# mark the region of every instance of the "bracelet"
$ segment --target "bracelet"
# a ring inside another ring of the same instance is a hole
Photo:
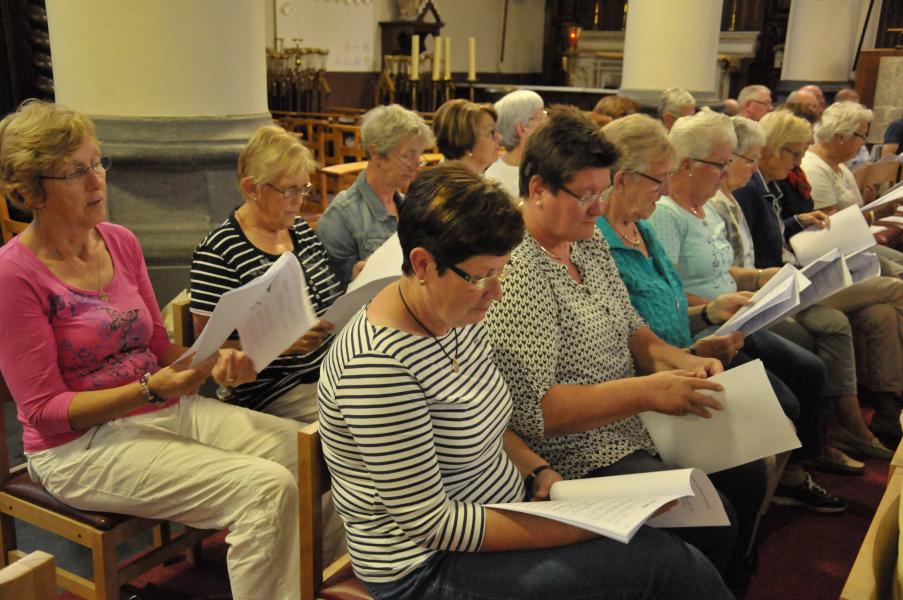
[[[714,324],[710,319],[708,315],[708,308],[709,304],[706,304],[703,309],[700,316],[705,324],[709,326],[713,326]]]
[[[754,289],[757,290],[760,288],[760,277],[762,273],[762,269],[757,269],[754,281]]]
[[[167,399],[158,395],[151,390],[149,386],[149,380],[151,376],[150,372],[145,372],[138,381],[139,388],[144,398],[145,402],[157,405],[161,405],[165,403]]]
[[[545,470],[550,470],[552,467],[548,464],[544,464],[539,466],[532,470],[530,474],[525,478],[525,486],[527,489],[529,495],[532,496],[532,491],[533,485],[538,474]]]
[[[693,355],[694,356],[698,356],[698,354],[694,343],[689,346],[687,350],[689,354]]]

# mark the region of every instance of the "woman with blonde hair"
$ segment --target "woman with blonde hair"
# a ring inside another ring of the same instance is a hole
[[[191,307],[195,332],[202,331],[222,295],[251,281],[263,273],[286,251],[295,255],[303,272],[307,291],[316,313],[321,316],[340,294],[341,288],[328,265],[325,252],[317,237],[300,214],[311,191],[310,175],[316,167],[310,152],[297,138],[276,125],[267,125],[257,130],[240,154],[238,161],[237,184],[244,201],[225,221],[209,232],[194,252],[191,270]],[[224,399],[233,404],[305,422],[316,421],[316,386],[320,364],[331,339],[332,324],[321,320],[260,372],[254,382],[222,391]],[[239,347],[237,332],[232,332],[228,345]]]
[[[225,349],[194,368],[177,359],[188,349],[169,343],[138,240],[128,229],[106,222],[106,177],[112,159],[102,155],[94,125],[84,115],[49,103],[31,100],[0,121],[0,191],[34,216],[31,226],[0,249],[0,370],[16,403],[30,475],[55,498],[80,510],[111,512],[172,521],[203,529],[229,528],[227,565],[234,598],[299,598],[296,424],[199,396],[197,390],[210,373],[219,384],[235,386],[254,380],[253,365],[239,350]]]
[[[476,104],[463,99],[454,99],[446,102],[438,109],[434,117],[433,128],[439,150],[447,161],[456,161],[473,173],[482,174],[499,156],[501,138],[496,126],[499,116],[492,104]]]

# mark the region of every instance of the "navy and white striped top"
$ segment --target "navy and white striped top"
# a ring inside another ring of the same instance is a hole
[[[210,316],[222,294],[246,284],[265,272],[279,257],[262,251],[250,242],[235,219],[234,212],[225,222],[211,231],[199,245],[193,255],[190,276],[191,298],[190,311],[199,315]],[[235,388],[228,401],[251,409],[264,411],[272,401],[300,383],[311,383],[317,380],[319,367],[332,339],[328,338],[320,347],[309,353],[280,356],[259,373],[255,381]],[[293,226],[289,228],[295,254],[300,264],[316,314],[320,317],[341,293],[341,287],[328,266],[326,254],[319,240],[303,218],[297,217]],[[238,339],[238,332],[233,332],[229,339]]]
[[[524,500],[525,492],[520,474],[504,452],[501,441],[512,411],[509,390],[493,362],[485,330],[478,324],[457,329],[457,349],[453,331],[440,338],[422,337],[370,323],[364,306],[337,337],[322,366],[318,397],[321,435],[325,458],[332,475],[335,506],[345,523],[348,545],[356,576],[370,582],[393,582],[412,572],[438,551],[477,551],[482,543],[485,520],[484,504]],[[460,372],[454,373],[439,344],[460,362]]]

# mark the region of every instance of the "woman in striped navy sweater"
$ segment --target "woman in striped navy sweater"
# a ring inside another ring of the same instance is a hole
[[[710,561],[671,533],[644,526],[628,545],[554,521],[484,506],[493,503],[547,499],[550,485],[561,478],[508,427],[512,406],[509,391],[494,362],[482,321],[492,302],[501,298],[501,281],[512,250],[524,235],[522,218],[499,185],[487,183],[460,166],[445,163],[421,174],[413,183],[400,214],[398,231],[403,253],[403,276],[365,306],[337,337],[322,366],[318,398],[324,454],[332,475],[335,504],[343,519],[355,572],[377,599],[464,598],[727,598],[731,597]]]

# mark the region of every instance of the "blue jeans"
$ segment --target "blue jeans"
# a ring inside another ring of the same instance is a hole
[[[671,532],[642,526],[628,545],[603,537],[573,545],[546,549],[480,553],[439,552],[414,572],[397,581],[389,583],[365,583],[375,600],[529,600],[650,599],[654,598],[681,599],[733,599],[714,566],[695,548],[683,542]]]

